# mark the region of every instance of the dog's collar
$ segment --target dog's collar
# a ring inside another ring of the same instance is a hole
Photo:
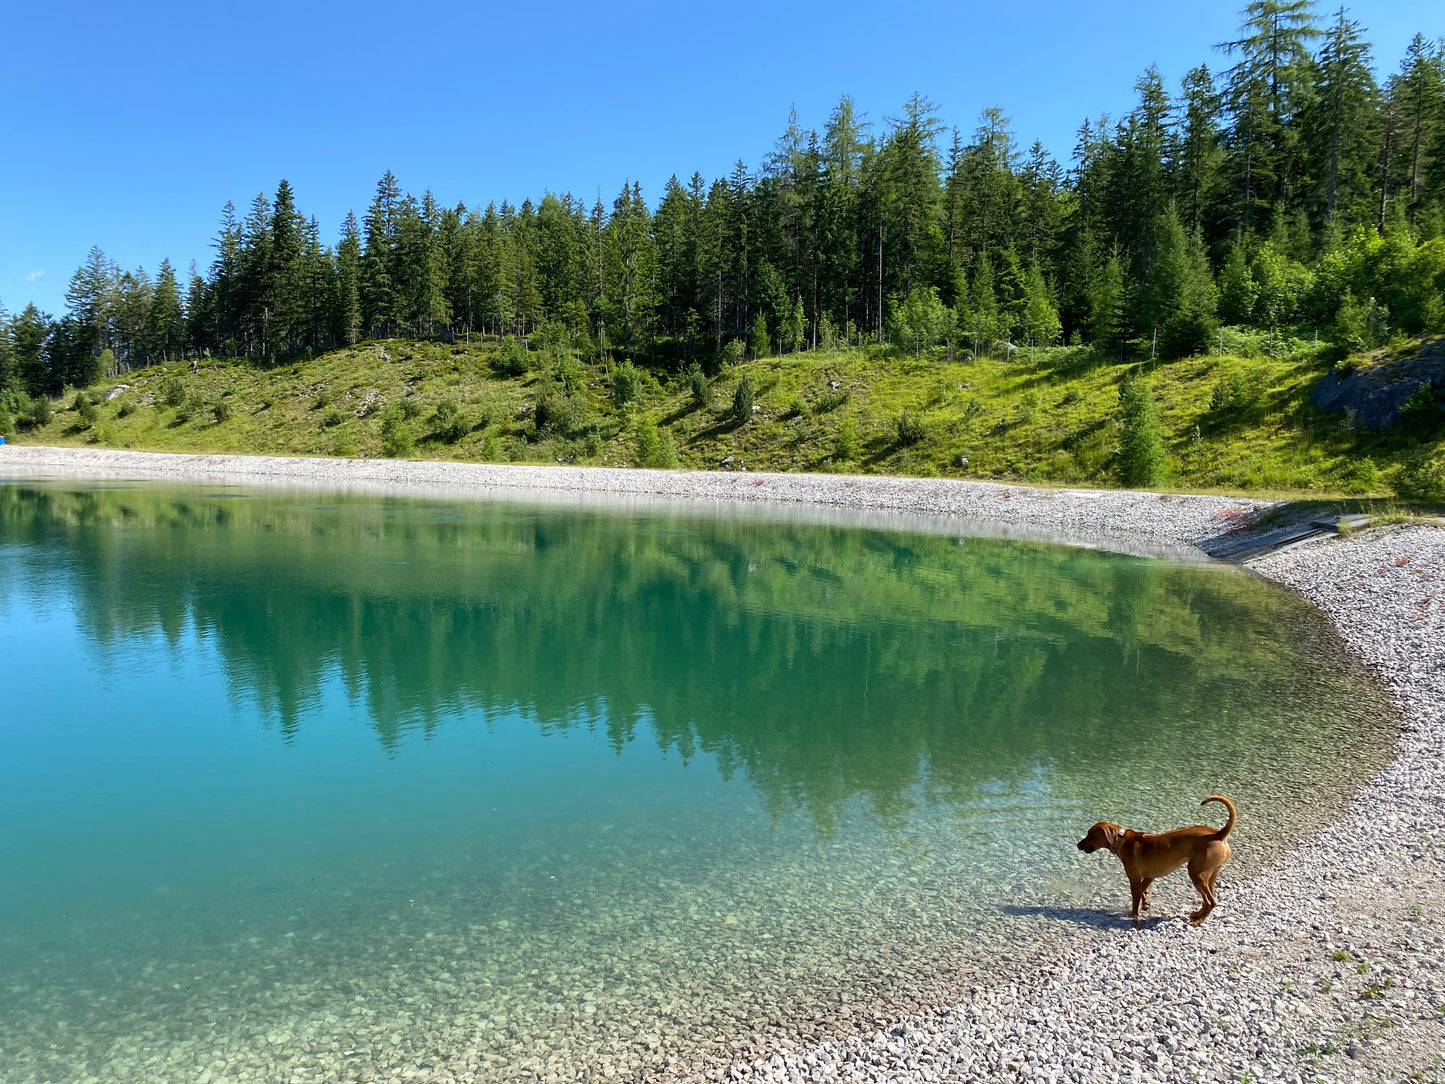
[[[1120,849],[1124,841],[1127,830],[1121,827],[1114,843],[1111,848],[1111,853],[1117,856]]]

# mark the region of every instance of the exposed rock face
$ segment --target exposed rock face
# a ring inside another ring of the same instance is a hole
[[[1445,338],[1439,338],[1424,345],[1417,355],[1389,361],[1356,371],[1344,377],[1331,373],[1320,380],[1312,395],[1315,404],[1321,411],[1339,413],[1354,409],[1356,423],[1371,430],[1383,430],[1401,425],[1401,409],[1411,398],[1421,384],[1428,384],[1439,394],[1445,391]]]

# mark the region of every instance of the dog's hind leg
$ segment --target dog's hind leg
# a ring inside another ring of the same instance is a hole
[[[1187,872],[1201,898],[1201,907],[1190,916],[1191,924],[1200,925],[1217,905],[1218,899],[1214,883],[1220,867],[1216,865],[1200,869],[1192,862]]]

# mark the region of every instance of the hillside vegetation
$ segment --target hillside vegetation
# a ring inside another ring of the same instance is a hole
[[[1106,363],[1087,348],[1054,348],[965,361],[878,348],[802,353],[741,362],[708,376],[700,368],[662,373],[583,361],[568,353],[529,351],[519,340],[467,344],[409,339],[368,342],[274,368],[238,360],[151,367],[51,401],[34,400],[22,418],[30,423],[8,439],[31,443],[199,452],[425,458],[502,462],[958,476],[1104,486],[1126,481],[1176,488],[1403,496],[1441,500],[1442,411],[1438,398],[1419,396],[1401,428],[1376,433],[1360,428],[1348,414],[1323,414],[1312,405],[1309,391],[1333,366],[1321,349],[1301,342],[1284,357],[1259,356],[1256,339],[1230,336],[1233,353],[1168,362]],[[1157,417],[1159,462],[1148,476],[1125,478],[1120,388],[1136,377]],[[1417,341],[1347,363],[1356,368],[1418,348]]]

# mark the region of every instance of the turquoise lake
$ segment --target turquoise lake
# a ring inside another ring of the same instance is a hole
[[[1078,854],[1073,843],[1098,818],[1153,830],[1221,818],[1198,799],[1223,791],[1242,811],[1224,889],[1324,822],[1388,759],[1396,726],[1383,694],[1316,611],[1294,595],[1229,566],[1116,555],[1067,546],[873,528],[757,510],[595,506],[9,479],[0,486],[0,1080],[29,1081],[658,1080],[743,1056],[776,1036],[811,1037],[950,997],[1094,926],[1121,924],[1129,893],[1116,861]],[[1159,913],[1176,917],[1194,905],[1182,876],[1155,888]]]

